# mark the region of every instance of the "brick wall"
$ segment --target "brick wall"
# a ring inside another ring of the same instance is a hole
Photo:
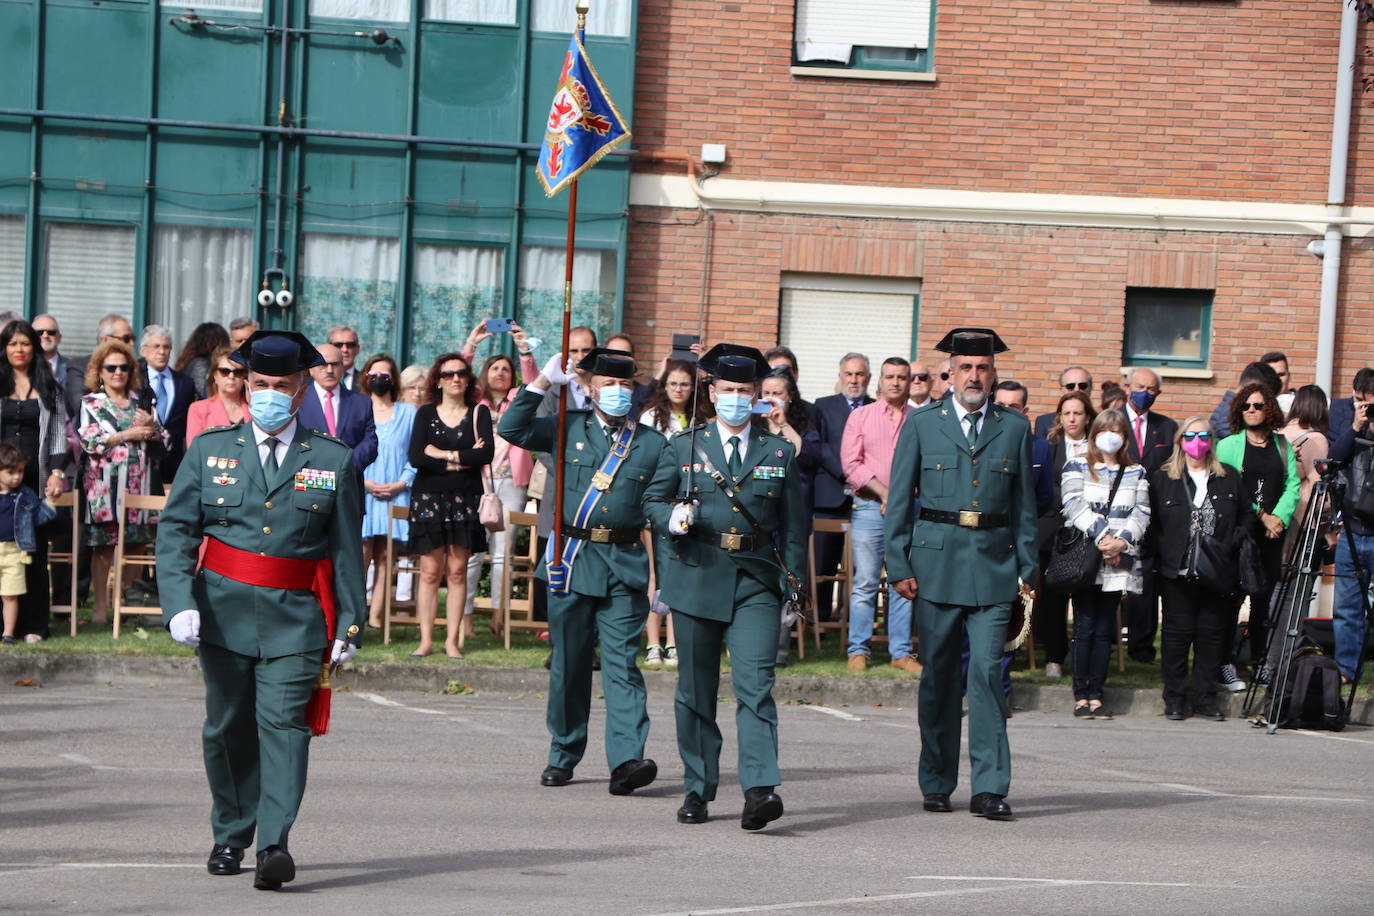
[[[724,175],[741,178],[964,189],[1324,203],[1341,3],[1330,0],[1257,0],[1247,3],[1132,0],[1110,4],[1081,0],[938,4],[934,84],[790,76],[793,3],[774,0],[676,2],[645,0],[640,3],[635,134],[637,148],[696,153],[702,142],[722,142],[730,148]],[[1374,165],[1355,155],[1350,201],[1369,205],[1374,194]],[[1371,147],[1367,96],[1362,96],[1352,148]]]

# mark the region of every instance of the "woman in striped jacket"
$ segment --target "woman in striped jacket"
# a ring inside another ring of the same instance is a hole
[[[1073,682],[1076,718],[1111,719],[1111,713],[1103,703],[1103,692],[1116,622],[1116,611],[1122,594],[1140,594],[1144,583],[1138,554],[1150,521],[1149,487],[1144,468],[1132,460],[1127,449],[1128,422],[1124,411],[1110,408],[1098,414],[1089,430],[1087,455],[1066,462],[1062,474],[1062,513],[1065,521],[1093,540],[1103,557],[1095,586],[1073,594]]]

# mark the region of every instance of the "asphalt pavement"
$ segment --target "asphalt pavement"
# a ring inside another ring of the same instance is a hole
[[[10,686],[0,686],[0,911],[30,913],[389,913],[914,913],[1368,913],[1374,730],[1354,726],[1339,734],[1287,731],[1270,736],[1241,720],[1171,722],[1150,714],[1080,722],[1059,711],[1021,712],[1011,720],[1014,823],[991,823],[968,815],[967,763],[952,815],[923,813],[914,774],[918,743],[914,709],[891,706],[786,705],[781,710],[784,817],[757,834],[740,830],[731,703],[719,707],[726,738],[721,791],[708,825],[680,826],[673,817],[682,792],[670,702],[654,698],[649,753],[660,763],[660,780],[629,798],[608,796],[598,709],[589,753],[571,786],[552,790],[536,784],[547,748],[542,697],[536,692],[458,696],[401,691],[336,693],[332,735],[313,741],[310,786],[291,840],[299,877],[279,893],[255,892],[250,874],[208,877],[208,795],[200,762],[201,690],[188,684]]]

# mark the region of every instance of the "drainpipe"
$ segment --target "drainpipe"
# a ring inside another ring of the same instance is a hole
[[[1355,4],[1348,0],[1343,5],[1339,48],[1328,189],[1326,205],[1329,216],[1340,219],[1345,201],[1356,40],[1359,22],[1359,12]],[[1331,396],[1335,395],[1333,383],[1339,283],[1344,232],[1341,223],[1334,222],[1327,225],[1322,248],[1323,262],[1320,295],[1315,382]]]

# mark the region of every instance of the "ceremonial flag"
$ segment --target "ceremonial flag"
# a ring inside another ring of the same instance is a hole
[[[538,176],[547,196],[551,197],[610,152],[630,140],[630,130],[599,78],[582,44],[582,35],[580,30],[571,37],[548,117],[537,165]]]

